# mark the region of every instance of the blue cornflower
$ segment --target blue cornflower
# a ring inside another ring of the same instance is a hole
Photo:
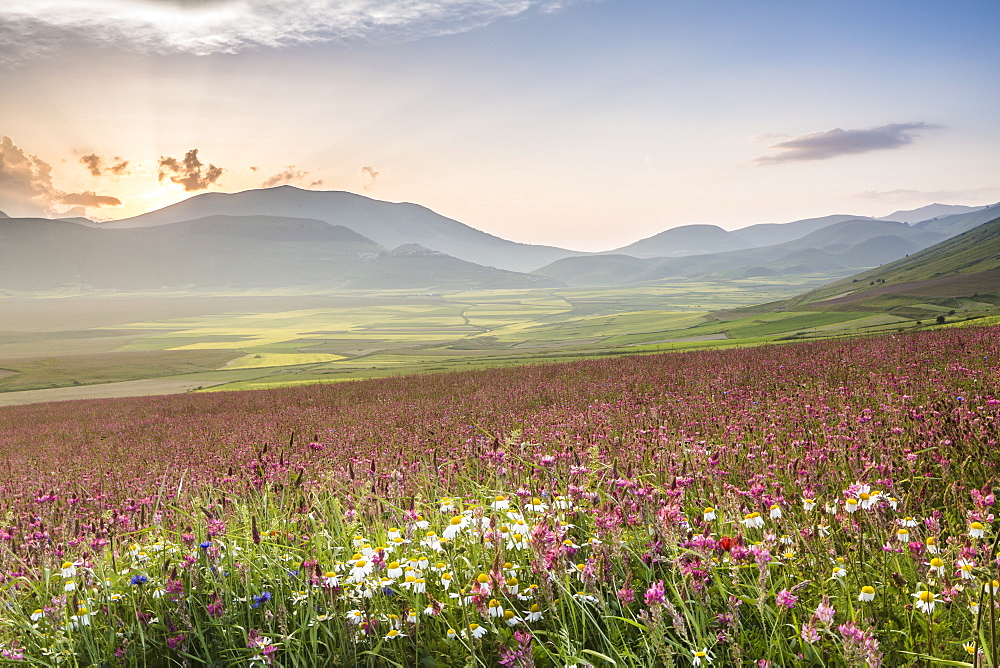
[[[264,591],[259,595],[252,596],[253,600],[252,607],[256,608],[263,604],[267,603],[272,598],[272,594],[268,591]]]
[[[207,549],[211,546],[211,542],[209,541],[205,541],[201,543],[200,542],[199,547],[202,549]]]
[[[294,578],[299,576],[300,572],[299,570],[291,570],[287,571],[287,576]]]
[[[131,577],[130,582],[133,585],[140,585],[145,584],[148,580],[147,576],[139,574],[140,575],[135,575]]]

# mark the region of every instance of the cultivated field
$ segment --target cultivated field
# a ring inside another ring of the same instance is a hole
[[[7,471],[0,492],[3,615],[0,620],[1,656],[35,665],[570,666],[995,665],[1000,655],[996,503],[1000,407],[1000,329],[958,328],[771,346],[623,357],[268,390],[19,406],[0,409],[0,454]]]
[[[933,322],[938,314],[953,320],[988,313],[993,305],[970,303],[956,310],[929,304],[902,315],[864,311],[733,312],[732,308],[783,298],[800,291],[803,285],[734,281],[725,284],[695,283],[630,288],[517,290],[436,294],[396,292],[336,295],[203,295],[112,295],[0,300],[0,404],[120,395],[134,390],[154,393],[180,387],[218,390],[249,389],[412,373],[465,369],[628,353],[758,344],[764,342],[905,329]]]

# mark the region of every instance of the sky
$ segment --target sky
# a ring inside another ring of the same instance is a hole
[[[996,0],[837,0],[33,0],[0,7],[0,209],[12,216],[126,218],[205,192],[232,192],[285,184],[314,189],[351,191],[381,200],[414,202],[505,239],[591,251],[612,249],[682,224],[716,224],[727,229],[841,213],[879,216],[932,203],[979,205],[1000,202],[1000,42],[994,38],[1000,7]]]

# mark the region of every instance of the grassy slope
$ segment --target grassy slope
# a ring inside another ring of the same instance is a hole
[[[980,293],[998,293],[1000,287],[1000,217],[988,223],[903,259],[833,283],[789,301],[788,306],[809,305],[813,307],[854,304],[887,294],[910,296],[947,297],[971,296]]]

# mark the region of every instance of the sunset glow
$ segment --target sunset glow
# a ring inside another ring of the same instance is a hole
[[[0,136],[7,136],[0,176],[0,209],[11,215],[85,215],[95,221],[129,217],[205,191],[233,192],[288,183],[302,188],[351,191],[378,199],[415,202],[502,238],[591,250],[612,248],[678,225],[709,222],[727,228],[837,213],[878,216],[935,202],[980,205],[1000,201],[999,130],[994,117],[1000,91],[998,47],[987,31],[1000,17],[996,3],[763,3],[725,2],[712,5],[583,0],[441,0],[432,3],[368,0],[347,5],[329,0],[49,0],[0,9],[0,84],[4,91]],[[201,168],[183,166],[192,150]]]

